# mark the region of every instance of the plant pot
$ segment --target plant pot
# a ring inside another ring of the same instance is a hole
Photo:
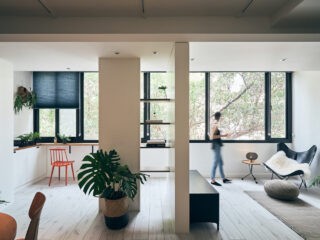
[[[128,205],[129,205],[127,196],[122,198],[114,200],[106,199],[105,200],[105,209],[104,207],[105,222],[106,226],[111,229],[120,229],[124,227],[128,224],[129,219],[128,214]]]

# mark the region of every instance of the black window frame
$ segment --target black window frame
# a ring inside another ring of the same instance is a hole
[[[226,143],[277,143],[281,142],[290,143],[292,142],[292,72],[278,71],[266,71],[265,74],[265,140],[231,140],[223,139],[222,141]],[[271,84],[271,72],[285,72],[286,74],[286,128],[286,136],[283,138],[272,138],[270,132],[271,134],[271,90],[270,92]],[[204,71],[205,75],[205,122],[205,133],[209,132],[210,126],[210,73],[227,72],[227,71]],[[209,137],[206,133],[203,140],[195,140],[189,139],[189,143],[210,143]],[[230,72],[263,72],[261,71],[228,71]],[[192,73],[197,73],[195,72],[189,72]]]
[[[223,140],[223,142],[230,143],[275,143],[284,142],[288,143],[292,142],[292,72],[286,72],[286,117],[286,136],[283,138],[272,138],[270,134],[271,132],[271,93],[270,89],[271,83],[271,71],[264,71],[265,77],[265,140]],[[189,73],[205,73],[205,133],[209,132],[210,126],[210,73],[214,71],[199,71],[193,72],[193,71]],[[149,72],[143,72],[143,81],[144,85],[143,88],[144,92],[143,96],[145,100],[150,98],[150,77],[152,73],[158,73],[158,71],[151,71]],[[143,136],[141,136],[141,142],[144,143],[150,139],[150,125],[145,124],[143,130]],[[143,110],[144,112],[144,121],[150,117],[150,102],[144,102]],[[203,140],[195,140],[189,139],[189,143],[208,143],[210,142],[209,138],[206,133]],[[264,72],[262,71],[231,71],[234,72]],[[272,71],[275,72],[285,72],[283,71]]]
[[[86,72],[81,72],[80,75],[80,107],[76,109],[76,135],[75,137],[70,137],[70,142],[75,143],[98,143],[98,139],[96,140],[85,140],[84,137],[84,83],[84,73]],[[58,136],[59,130],[59,125],[60,120],[59,113],[59,109],[55,109],[55,136],[52,137],[40,137],[39,142],[53,142],[55,138],[53,137]],[[39,110],[41,109],[33,109],[33,131],[38,133],[40,128],[39,123]],[[63,109],[69,109],[67,108],[60,108]],[[76,108],[68,108],[70,109],[74,109]]]

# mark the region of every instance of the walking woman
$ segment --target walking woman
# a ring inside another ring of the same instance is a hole
[[[221,113],[220,112],[216,112],[214,116],[215,120],[213,126],[211,130],[211,134],[210,134],[212,142],[212,147],[214,154],[213,159],[213,163],[211,171],[211,184],[218,186],[221,186],[221,184],[215,180],[216,170],[217,167],[219,166],[220,175],[223,180],[223,183],[229,183],[232,181],[228,179],[225,176],[223,169],[223,162],[221,154],[221,148],[223,145],[221,139],[221,137],[226,137],[229,135],[227,134],[221,134],[220,130],[219,129],[219,122],[221,117]]]

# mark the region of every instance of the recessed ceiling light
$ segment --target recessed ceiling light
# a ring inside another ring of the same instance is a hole
[[[283,58],[279,60],[283,62],[286,61],[287,59],[288,58]]]
[[[113,53],[116,55],[119,55],[121,53],[117,51]]]
[[[65,68],[68,70],[70,70],[70,67]]]
[[[155,54],[159,54],[158,53],[157,51],[153,51],[154,56]]]
[[[190,58],[190,61],[194,61],[195,59],[194,58]]]

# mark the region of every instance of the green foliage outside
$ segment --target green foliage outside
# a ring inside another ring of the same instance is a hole
[[[210,126],[212,126],[214,119],[214,113],[218,111],[222,112],[223,117],[220,128],[225,132],[231,134],[229,139],[240,140],[263,140],[265,137],[265,89],[264,72],[220,72],[218,73],[211,73],[210,86]],[[205,139],[205,85],[204,87],[205,78],[204,73],[190,73],[190,83],[189,87],[190,95],[190,100],[189,104],[190,112],[189,117],[190,139],[197,140]],[[285,137],[285,73],[272,73],[271,87],[272,91],[271,98],[272,109],[271,114],[272,118],[271,121],[272,137]]]
[[[99,116],[99,76],[98,72],[88,72],[84,73],[84,136],[85,140],[98,140],[99,138],[98,130],[99,120],[98,122]]]
[[[55,109],[40,109],[39,112],[39,131],[41,136],[44,137],[50,137],[55,136]]]
[[[212,126],[214,119],[214,113],[218,111],[222,112],[223,116],[221,123],[221,130],[230,134],[230,139],[239,140],[263,140],[265,137],[265,72],[218,72],[210,74],[210,126]],[[205,73],[199,72],[197,73],[190,73],[189,82],[189,118],[190,140],[205,140]],[[280,138],[285,137],[285,114],[286,110],[285,87],[285,73],[281,72],[273,72],[271,75],[271,103],[272,107],[271,114],[271,137],[276,138]],[[169,73],[151,73],[151,98],[161,98],[161,92],[158,87],[165,86],[169,86],[168,77]],[[168,118],[170,110],[170,106],[165,103],[156,103],[152,102],[150,109],[151,119],[160,119],[164,121],[170,121]],[[169,127],[165,125],[152,125],[150,128],[152,138],[166,138]],[[143,121],[143,111],[141,111],[140,120]],[[143,102],[140,107],[143,109]],[[142,127],[141,129],[141,135],[143,134]]]

